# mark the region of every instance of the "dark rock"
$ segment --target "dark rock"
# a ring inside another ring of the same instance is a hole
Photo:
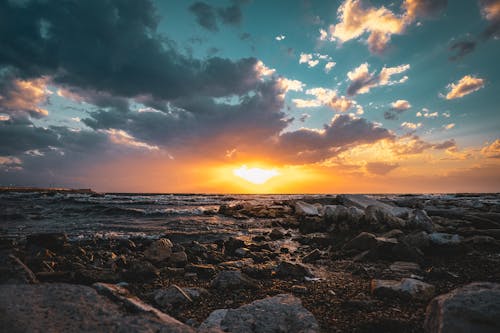
[[[15,256],[11,254],[0,254],[0,284],[29,284],[38,283],[37,279],[35,275],[20,259]]]
[[[124,312],[121,306],[112,302],[107,298],[98,294],[93,288],[78,285],[60,284],[29,285],[1,285],[0,290],[0,327],[3,332],[141,332],[163,331],[175,333],[186,332],[194,332],[191,328],[183,324],[171,317],[158,311],[159,317],[148,312],[144,312],[139,315]]]
[[[165,238],[161,238],[153,242],[144,252],[144,256],[149,260],[155,262],[160,262],[169,259],[172,253],[172,249],[173,245],[170,240]]]
[[[281,294],[276,296],[252,302],[237,309],[226,309],[216,310],[204,321],[200,327],[201,330],[218,329],[227,332],[250,333],[269,333],[274,332],[305,333],[312,333],[319,332],[319,327],[317,322],[313,315],[302,306],[300,299],[288,294]]]
[[[44,248],[48,249],[52,251],[57,251],[62,250],[67,243],[68,239],[66,233],[40,233],[36,234],[32,234],[27,236],[26,241],[26,247],[37,247]]]
[[[304,234],[306,234],[318,232],[323,232],[327,230],[327,224],[323,218],[316,216],[304,216],[300,219],[299,224],[299,231]]]
[[[176,285],[172,285],[166,289],[161,289],[156,291],[154,297],[155,302],[159,305],[166,308],[170,308],[174,306],[190,303],[194,302],[188,293],[187,293],[181,288]]]
[[[379,229],[383,227],[388,227],[394,229],[400,229],[404,228],[406,224],[404,220],[396,216],[389,210],[383,207],[373,205],[369,205],[365,210],[365,221],[373,227]]]
[[[272,229],[272,230],[269,235],[269,236],[272,240],[276,240],[281,239],[285,237],[284,233],[278,229]]]
[[[353,249],[362,251],[367,250],[373,248],[377,245],[377,240],[375,235],[367,232],[363,232],[359,234],[359,235],[352,239],[344,245],[344,249],[348,250]]]
[[[394,297],[403,298],[410,298],[423,301],[428,300],[433,297],[435,288],[434,286],[418,280],[410,278],[405,278],[399,281],[393,280],[377,280],[375,279],[371,281],[371,291],[373,295],[382,298],[390,298]]]
[[[302,262],[307,263],[311,263],[319,259],[321,259],[322,253],[320,250],[316,249],[315,249],[302,257]]]
[[[430,302],[427,308],[424,326],[427,332],[432,333],[453,333],[482,332],[489,333],[500,332],[500,284],[481,282],[472,283],[435,298]]]
[[[173,252],[169,258],[168,260],[169,264],[170,264],[176,267],[184,267],[187,263],[188,259],[187,254],[183,251],[181,252]]]
[[[306,277],[312,277],[314,276],[310,270],[304,265],[287,261],[281,261],[278,266],[276,270],[276,274],[280,277],[290,279],[290,278],[294,279],[298,279],[302,280]]]
[[[242,272],[250,277],[257,279],[268,279],[273,277],[274,269],[275,269],[274,265],[270,264],[258,264],[256,265],[246,266],[242,268]]]
[[[237,249],[245,247],[245,245],[244,241],[233,237],[230,237],[229,239],[224,242],[224,253],[227,255],[234,255]]]
[[[155,278],[159,275],[159,270],[155,266],[149,262],[144,260],[134,260],[129,264],[129,268],[124,271],[123,275],[126,280],[133,281],[139,281],[150,280]]]
[[[257,283],[239,271],[221,271],[215,278],[211,283],[211,287],[217,289],[235,290],[236,289],[244,289],[251,288],[249,289],[257,288]]]
[[[425,210],[417,209],[414,210],[409,212],[408,220],[406,226],[411,229],[422,230],[428,232],[433,232],[435,228],[431,218],[428,216]]]
[[[185,266],[185,271],[187,272],[196,273],[199,278],[204,279],[209,279],[216,275],[216,271],[213,265],[192,264]]]

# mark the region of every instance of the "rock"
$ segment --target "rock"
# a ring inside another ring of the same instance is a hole
[[[147,261],[143,260],[133,260],[130,264],[128,269],[123,273],[124,278],[131,281],[140,281],[153,279],[157,277],[159,273],[159,271],[154,265]]]
[[[382,233],[382,237],[390,238],[394,238],[398,239],[403,236],[404,236],[404,232],[399,229],[393,229],[389,231],[383,234]]]
[[[397,217],[405,217],[408,213],[409,209],[408,208],[393,206],[379,201],[368,197],[364,195],[354,194],[346,194],[342,195],[338,195],[337,198],[338,201],[342,202],[343,205],[356,207],[366,211],[366,208],[370,206],[375,206],[383,209],[389,211],[393,215]]]
[[[240,248],[244,248],[246,246],[245,245],[244,241],[233,237],[230,237],[229,239],[224,242],[224,253],[227,255],[234,255],[236,250]]]
[[[234,255],[235,255],[241,258],[247,257],[251,252],[251,250],[247,248],[239,248],[234,251]]]
[[[255,265],[247,266],[242,268],[242,272],[247,275],[253,278],[258,279],[267,279],[272,278],[274,271],[275,268],[273,264],[257,264],[259,265]]]
[[[285,236],[283,232],[278,229],[272,229],[272,230],[269,235],[269,237],[273,240],[283,239]]]
[[[173,252],[169,258],[168,261],[171,265],[178,267],[182,267],[186,265],[188,260],[187,254],[183,251],[179,252]]]
[[[278,266],[276,270],[276,274],[280,277],[285,278],[303,279],[306,277],[312,277],[314,276],[310,270],[305,266],[301,264],[287,261],[281,261]]]
[[[11,254],[7,255],[2,254],[0,257],[0,284],[29,284],[38,283],[37,279],[35,275],[20,259],[15,256]]]
[[[401,229],[405,227],[405,221],[400,218],[396,216],[389,210],[383,207],[373,205],[369,205],[365,210],[365,218],[368,223],[374,226],[379,228],[383,226],[387,226],[391,228]]]
[[[229,290],[240,289],[248,289],[257,288],[257,283],[239,271],[221,271],[215,278],[211,283],[211,287],[217,289],[225,289]]]
[[[393,297],[406,298],[410,298],[423,301],[428,300],[433,297],[435,288],[434,286],[418,280],[410,278],[405,278],[399,281],[393,280],[379,280],[373,279],[371,282],[371,291],[373,295],[382,298],[389,298]]]
[[[190,288],[182,288],[185,293],[189,295],[192,300],[198,299],[199,298],[203,296],[207,296],[210,294],[209,291],[203,288],[196,287],[192,287]]]
[[[0,325],[2,332],[147,332],[162,331],[175,333],[186,332],[194,332],[194,330],[171,317],[155,309],[150,307],[149,311],[143,311],[139,314],[133,314],[123,311],[123,307],[110,301],[107,297],[98,294],[95,289],[85,286],[55,283],[36,285],[0,285]],[[156,314],[150,313],[156,310]]]
[[[417,209],[413,210],[409,212],[408,220],[406,226],[411,229],[421,230],[429,232],[433,232],[434,230],[434,225],[431,218],[428,215],[425,210]]]
[[[27,236],[26,241],[26,246],[29,247],[34,246],[48,249],[52,251],[57,251],[63,249],[67,242],[68,241],[66,233],[39,233],[37,234],[32,234]]]
[[[376,246],[377,242],[376,237],[375,235],[367,232],[363,232],[359,234],[359,235],[352,239],[344,245],[344,249],[349,250],[353,249],[362,251],[370,249]]]
[[[407,235],[403,237],[403,241],[410,246],[415,247],[421,249],[425,249],[429,247],[430,245],[430,240],[429,235],[424,231],[420,231],[422,232],[418,232]]]
[[[299,230],[302,234],[306,234],[318,232],[323,232],[327,230],[327,224],[326,224],[324,219],[318,216],[304,216],[300,219],[299,224]]]
[[[294,285],[291,287],[291,291],[296,294],[307,294],[308,292],[308,291],[307,287],[299,285]]]
[[[215,276],[216,272],[215,267],[212,265],[192,264],[185,266],[185,271],[188,272],[192,273],[196,273],[197,276],[202,279],[209,279]]]
[[[144,252],[144,256],[149,260],[156,262],[160,262],[169,259],[172,253],[172,249],[173,245],[170,240],[165,238],[161,238],[153,242]]]
[[[316,249],[313,250],[302,257],[302,262],[307,263],[311,263],[319,259],[321,259],[322,253],[320,250]]]
[[[427,307],[424,327],[428,333],[453,333],[482,332],[489,333],[500,332],[500,283],[475,282],[454,290],[449,293],[441,295],[433,299]]]
[[[453,246],[458,245],[462,242],[462,237],[458,235],[454,234],[440,233],[433,233],[429,234],[429,240],[432,245],[443,246]]]
[[[306,203],[302,201],[296,201],[294,205],[295,213],[295,214],[300,215],[306,215],[319,216],[320,214],[317,207],[313,205]]]
[[[354,207],[347,207],[340,205],[334,206],[326,206],[325,213],[325,219],[328,223],[332,224],[332,229],[339,232],[347,231],[358,228],[361,221],[364,216],[364,212],[358,208]]]
[[[176,285],[172,285],[166,289],[161,289],[156,291],[154,297],[155,302],[159,305],[166,308],[170,308],[173,306],[190,303],[193,301],[189,294],[187,293],[181,288]]]
[[[227,332],[250,333],[271,333],[275,332],[304,333],[312,333],[319,332],[319,327],[317,322],[313,315],[302,306],[300,299],[288,294],[281,294],[276,296],[255,301],[236,309],[227,309],[217,310],[211,313],[209,317],[200,325],[200,330],[218,329]]]

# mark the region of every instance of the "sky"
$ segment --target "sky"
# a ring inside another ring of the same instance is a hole
[[[371,0],[231,0],[209,1],[97,0],[0,0],[0,185],[86,188],[113,192],[238,193],[387,193],[500,192],[500,0],[399,0],[391,1]]]

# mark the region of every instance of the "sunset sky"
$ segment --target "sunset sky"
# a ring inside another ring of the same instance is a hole
[[[500,0],[391,0],[313,0],[129,1],[94,0],[84,1],[0,0],[0,185],[85,187],[101,191],[144,192],[288,193],[361,193],[470,192],[500,191]]]

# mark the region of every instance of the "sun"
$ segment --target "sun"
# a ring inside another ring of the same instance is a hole
[[[260,185],[266,183],[270,179],[281,174],[275,169],[268,170],[259,168],[248,168],[245,164],[239,168],[233,170],[233,174],[251,183]]]

